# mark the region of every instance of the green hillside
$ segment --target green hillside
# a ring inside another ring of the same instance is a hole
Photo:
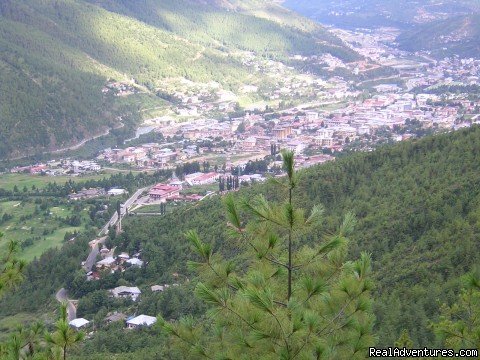
[[[356,58],[355,54],[343,47],[340,41],[315,24],[302,25],[302,20],[277,6],[256,2],[244,4],[237,11],[217,1],[171,0],[114,1],[94,0],[4,0],[0,5],[0,159],[70,146],[89,136],[101,134],[110,128],[125,125],[127,130],[137,119],[137,110],[146,101],[150,107],[164,105],[163,101],[155,96],[153,90],[168,79],[182,77],[195,82],[217,81],[225,87],[233,89],[252,79],[236,54],[241,50],[252,51],[262,56],[281,58],[291,54],[309,54],[330,51],[341,57]],[[109,79],[128,82],[146,96],[133,95],[126,98],[100,92]]]
[[[477,57],[480,51],[480,19],[478,15],[468,15],[464,16],[459,16],[442,21],[434,22],[403,33],[397,40],[403,50],[414,51],[424,50],[431,51],[434,56],[441,57],[456,55],[463,57]]]
[[[455,301],[459,290],[459,278],[479,263],[480,229],[480,127],[383,148],[371,153],[356,154],[300,173],[300,183],[296,192],[300,205],[308,209],[321,202],[327,210],[322,232],[308,233],[303,241],[314,243],[323,233],[331,233],[349,209],[357,215],[358,223],[350,245],[351,257],[356,259],[362,250],[372,253],[376,288],[375,295],[376,331],[381,346],[392,346],[403,330],[407,329],[415,347],[440,346],[428,324],[438,319],[440,304]],[[144,269],[130,270],[121,275],[113,275],[96,282],[86,282],[83,273],[73,271],[85,255],[79,251],[89,239],[80,237],[75,244],[65,245],[64,251],[52,250],[28,267],[26,280],[17,293],[0,303],[0,313],[5,316],[20,312],[29,313],[44,309],[45,304],[56,306],[52,296],[56,288],[66,285],[74,297],[81,299],[80,316],[101,318],[105,312],[117,309],[119,305],[107,300],[99,302],[104,290],[122,284],[132,284],[146,290],[150,285],[174,282],[173,273],[185,274],[194,281],[185,263],[193,257],[183,234],[190,229],[196,229],[201,237],[226,255],[236,257],[236,262],[242,262],[242,249],[228,237],[224,225],[226,221],[220,199],[216,196],[192,208],[175,210],[164,217],[148,218],[132,218],[124,224],[125,233],[111,240],[108,245],[132,253],[141,249],[143,258],[149,265]],[[121,329],[109,328],[100,331],[83,349],[80,358],[97,359],[100,353],[124,352],[141,359],[165,349],[164,338],[144,333],[143,337],[125,338]],[[204,311],[204,305],[190,297],[191,285],[160,294],[145,293],[135,310],[150,315],[161,314],[166,317],[175,318],[183,314],[201,315]],[[270,184],[243,189],[237,197],[250,197],[261,192],[271,199],[282,197]],[[127,306],[124,311],[134,311]]]

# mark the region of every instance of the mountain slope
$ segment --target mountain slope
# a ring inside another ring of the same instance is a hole
[[[480,19],[478,15],[466,15],[464,16],[459,16],[445,20],[427,24],[413,30],[404,33],[397,39],[401,48],[410,51],[416,51],[423,50],[430,51],[435,55],[439,57],[454,55],[458,55],[462,57],[477,57],[480,51]]]
[[[373,255],[377,292],[375,296],[377,321],[376,330],[381,346],[391,346],[405,327],[417,347],[438,345],[429,326],[429,321],[437,318],[440,303],[454,300],[459,284],[458,278],[480,261],[480,254],[474,250],[480,247],[480,126],[455,133],[437,136],[384,148],[368,154],[357,154],[302,172],[296,193],[302,207],[310,208],[316,204],[322,204],[326,207],[325,232],[328,233],[337,226],[347,211],[354,211],[359,221],[351,242],[351,254],[355,259],[364,250]],[[190,229],[196,229],[202,238],[231,256],[239,256],[237,244],[232,243],[225,231],[225,219],[219,199],[212,199],[184,213],[176,213],[157,219],[136,219],[126,227],[126,233],[113,241],[119,248],[134,251],[143,248],[148,265],[146,282],[163,281],[171,272],[187,273],[186,262],[192,258],[183,234]],[[262,193],[271,198],[283,197],[269,185],[259,185],[243,191],[239,196],[251,197]],[[308,234],[303,241],[314,241],[323,234]]]
[[[319,1],[301,0],[285,0],[284,5],[321,23],[348,28],[372,28],[386,26],[392,26],[407,30],[416,24],[427,23],[435,19],[443,19],[458,15],[468,14],[474,11],[480,11],[478,0],[448,0],[444,1],[426,0],[422,1],[408,0],[401,1],[389,0],[344,0],[340,1],[334,0]]]
[[[480,261],[480,170],[480,126],[454,133],[399,144],[369,153],[357,154],[301,172],[297,193],[300,205],[309,208],[321,202],[326,208],[325,234],[340,224],[343,214],[350,210],[357,214],[358,222],[350,247],[352,257],[357,257],[362,250],[372,253],[376,283],[375,308],[377,317],[376,332],[379,337],[379,346],[392,346],[403,329],[407,329],[416,347],[439,346],[429,326],[429,321],[437,319],[440,304],[455,300],[459,287],[459,278]],[[227,255],[242,261],[241,248],[228,237],[225,228],[226,221],[219,197],[214,197],[186,210],[176,210],[163,217],[151,218],[131,218],[124,223],[125,233],[113,239],[108,246],[117,246],[117,251],[135,252],[142,248],[142,256],[148,265],[142,270],[115,275],[96,282],[86,282],[84,274],[73,271],[83,259],[78,249],[87,246],[88,238],[79,237],[79,243],[65,245],[63,256],[59,250],[53,250],[28,266],[27,279],[18,292],[0,304],[0,314],[5,315],[23,311],[37,311],[43,308],[58,287],[67,286],[72,296],[90,301],[95,291],[127,283],[145,288],[153,284],[162,284],[175,281],[171,273],[185,274],[195,283],[185,263],[193,258],[184,235],[187,230],[196,229],[202,238]],[[146,294],[137,307],[147,315],[195,312],[198,316],[198,308],[183,307],[171,299],[179,294],[174,292],[159,296]],[[117,352],[117,348],[106,339],[116,336],[115,329],[109,328],[100,331],[79,358],[95,358],[97,352]],[[249,198],[262,192],[270,199],[282,197],[269,184],[244,189],[236,196]],[[145,342],[139,347],[126,339],[125,352],[137,354],[130,357],[142,359]],[[104,311],[94,307],[83,315],[90,319]],[[307,242],[316,241],[322,234],[310,233],[303,240]],[[182,297],[188,297],[191,287],[178,289]],[[114,304],[108,304],[108,311],[118,310]]]
[[[338,56],[356,58],[355,54],[344,47],[340,41],[318,26],[311,24],[305,28],[298,19],[274,5],[276,15],[268,19],[268,8],[261,2],[252,2],[254,9],[245,4],[237,11],[228,7],[225,2],[185,0],[144,0],[136,2],[122,0],[4,0],[0,4],[0,159],[9,157],[67,146],[88,136],[100,133],[110,127],[121,126],[119,115],[129,124],[134,123],[137,107],[131,107],[131,101],[100,92],[109,78],[128,82],[155,104],[161,105],[162,101],[149,92],[167,79],[181,77],[198,82],[216,81],[226,87],[238,86],[242,82],[248,82],[251,76],[238,57],[231,55],[243,50],[267,56],[281,58],[295,53],[308,54],[332,51]],[[258,16],[260,9],[267,10]],[[141,98],[137,103],[142,106]]]

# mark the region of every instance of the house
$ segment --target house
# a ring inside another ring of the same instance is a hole
[[[35,174],[39,174],[43,172],[47,169],[47,166],[42,164],[41,165],[33,166],[30,169],[30,174],[34,175]]]
[[[118,298],[129,298],[133,300],[134,301],[136,301],[138,297],[141,293],[140,289],[137,287],[120,286],[113,289],[109,290],[113,297]]]
[[[276,139],[283,139],[292,134],[292,127],[290,126],[280,126],[273,129],[273,134]]]
[[[316,144],[317,144],[321,146],[332,146],[334,142],[333,136],[334,132],[333,130],[329,129],[322,129],[318,131],[318,136],[315,140]]]
[[[300,154],[306,148],[306,144],[300,141],[292,141],[287,143],[287,148],[291,151],[292,151],[296,154]]]
[[[119,260],[122,262],[124,262],[131,258],[130,257],[127,253],[123,252],[122,253],[118,255]]]
[[[370,127],[366,125],[363,125],[358,128],[357,127],[357,131],[358,135],[370,135]]]
[[[197,185],[201,185],[212,184],[216,182],[218,180],[219,176],[218,174],[214,172],[209,172],[211,173],[196,173],[191,175],[193,176],[187,175],[185,178],[187,183],[192,186]]]
[[[90,322],[87,320],[83,318],[77,318],[75,319],[70,321],[69,324],[72,327],[78,330],[79,329],[86,327]]]
[[[201,200],[205,197],[204,196],[197,194],[192,194],[184,196],[183,200],[185,201],[192,202],[196,202]]]
[[[126,263],[130,264],[132,266],[141,268],[143,266],[144,262],[141,260],[137,258],[133,258],[126,261]]]
[[[100,253],[101,255],[106,257],[110,252],[110,250],[104,245],[103,245],[100,251]]]
[[[116,312],[112,314],[105,318],[105,322],[109,324],[111,323],[125,320],[127,317],[125,314]]]
[[[255,149],[256,144],[257,140],[255,137],[249,137],[243,141],[241,145],[244,150],[250,150]]]
[[[375,90],[378,92],[386,93],[387,92],[396,92],[402,89],[395,84],[379,84],[381,85],[374,86]]]
[[[168,198],[178,196],[180,195],[180,188],[177,186],[168,185],[159,183],[161,184],[159,184],[155,185],[149,192],[149,196],[151,200],[153,200],[165,202]]]
[[[90,189],[86,189],[82,190],[77,193],[71,194],[67,197],[71,200],[87,199],[105,195],[106,194],[104,190],[99,188],[94,188]]]
[[[256,136],[256,145],[263,147],[269,146],[270,145],[272,140],[271,139],[269,136]]]
[[[154,292],[160,292],[164,291],[165,287],[162,285],[155,285],[151,286],[151,291]]]
[[[89,281],[94,281],[99,280],[101,279],[101,275],[97,272],[96,272],[91,271],[86,274],[86,280]]]
[[[183,186],[183,181],[177,180],[176,181],[172,181],[168,184],[173,187],[177,187],[178,189],[182,190]]]
[[[118,196],[126,194],[128,192],[124,189],[111,188],[107,193],[110,196]]]
[[[308,111],[306,112],[306,116],[305,118],[307,122],[313,122],[319,119],[319,114],[316,112],[312,111]]]
[[[111,256],[109,256],[104,259],[100,261],[97,262],[96,265],[97,268],[111,268],[115,266],[116,264],[116,259]]]
[[[157,318],[155,317],[150,316],[146,315],[140,315],[138,316],[126,321],[127,328],[132,329],[137,329],[144,326],[149,327],[153,325],[157,320]]]

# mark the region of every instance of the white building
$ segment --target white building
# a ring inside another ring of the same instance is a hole
[[[313,122],[319,119],[319,114],[317,112],[311,111],[307,111],[306,114],[306,121],[309,122]]]
[[[358,135],[370,135],[370,127],[366,125],[361,125],[363,126],[360,126],[357,130]]]
[[[300,141],[292,141],[288,143],[286,145],[289,150],[294,152],[295,154],[299,154],[303,152],[303,151],[307,146],[306,144]]]
[[[90,322],[87,320],[83,318],[77,318],[75,319],[70,321],[69,324],[72,327],[78,330],[79,329],[86,327]]]
[[[162,285],[155,285],[151,286],[151,291],[154,292],[160,292],[164,291],[165,287]]]
[[[198,173],[190,174],[185,176],[185,180],[190,186],[199,185],[213,184],[214,183],[218,180],[219,176],[218,174],[214,172],[209,172],[211,173]]]
[[[128,192],[124,189],[113,188],[109,190],[108,193],[109,196],[118,196],[126,194]]]
[[[335,143],[334,142],[333,136],[334,132],[332,129],[321,129],[318,131],[318,135],[315,139],[315,141],[318,145],[323,146],[331,146]]]
[[[125,262],[133,266],[138,267],[142,267],[144,263],[143,261],[137,258],[133,258],[128,260]]]
[[[120,286],[110,290],[110,293],[116,298],[129,298],[133,300],[135,302],[141,293],[140,289],[137,287]]]
[[[146,315],[144,315],[143,314],[136,317],[126,321],[127,327],[130,329],[135,329],[139,328],[143,326],[149,327],[156,323],[157,319],[158,318]]]
[[[116,265],[116,259],[110,256],[102,260],[97,262],[96,265],[97,268],[108,268],[113,266]]]

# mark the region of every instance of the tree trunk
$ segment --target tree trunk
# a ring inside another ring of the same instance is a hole
[[[290,218],[290,223],[288,239],[288,285],[287,298],[287,302],[290,300],[292,292],[292,221]],[[289,203],[291,207],[292,205],[292,188],[290,185],[289,192]]]

